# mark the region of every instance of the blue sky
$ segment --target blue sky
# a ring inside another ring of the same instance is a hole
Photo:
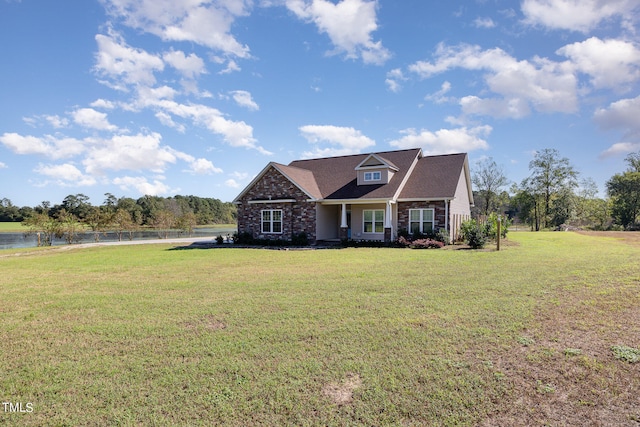
[[[102,204],[108,191],[118,197],[193,195],[231,201],[270,160],[286,164],[296,159],[421,147],[426,154],[468,152],[472,164],[489,156],[502,165],[510,181],[519,182],[528,175],[528,164],[537,149],[556,148],[586,178],[592,178],[603,191],[606,180],[625,169],[624,156],[640,149],[640,6],[636,0],[479,0],[475,1],[371,0],[0,0],[0,198],[7,197],[17,206],[59,203],[69,194],[85,193],[96,206]]]

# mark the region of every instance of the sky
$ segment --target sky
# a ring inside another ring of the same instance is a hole
[[[491,157],[515,184],[529,176],[529,163],[539,149],[552,148],[568,159],[581,177],[594,179],[604,197],[606,180],[626,169],[625,156],[640,149],[640,2],[633,0],[154,0],[0,0],[0,196],[19,206],[36,206],[45,200],[57,205],[68,195],[85,194],[95,206],[103,203],[107,192],[119,197],[193,195],[231,201],[271,161],[286,164],[297,159],[419,148],[427,155],[468,152],[472,171],[478,162]]]

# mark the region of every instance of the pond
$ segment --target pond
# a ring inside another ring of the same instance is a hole
[[[23,233],[13,232],[8,232],[4,233],[0,233],[0,250],[5,249],[37,247],[37,236],[34,234],[27,235]],[[186,234],[184,231],[176,230],[169,231],[166,237],[171,238],[202,237],[211,237],[213,239],[220,235],[225,236],[236,232],[236,227],[233,226],[229,227],[221,227],[199,228],[194,229],[191,235]],[[132,240],[146,240],[164,238],[164,232],[152,231],[136,231]],[[95,242],[94,236],[93,232],[78,233],[78,239],[76,243],[91,243]],[[100,242],[106,242],[119,241],[115,232],[106,232],[99,235]],[[64,238],[54,238],[52,244],[55,246],[67,244]],[[129,240],[129,236],[126,232],[121,240]]]

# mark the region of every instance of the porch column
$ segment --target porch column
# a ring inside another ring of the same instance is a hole
[[[346,228],[348,227],[347,222],[347,212],[346,203],[342,203],[341,208],[341,228]]]
[[[388,243],[389,242],[391,242],[392,234],[392,224],[391,219],[392,213],[391,206],[391,202],[389,199],[386,203],[385,222],[384,237],[384,241]]]
[[[348,238],[348,234],[347,213],[347,208],[346,203],[342,203],[341,208],[341,221],[339,233],[339,238],[342,240],[347,240]]]

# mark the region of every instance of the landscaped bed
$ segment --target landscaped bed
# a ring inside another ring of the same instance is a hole
[[[570,233],[511,233],[502,251],[401,250],[388,248],[353,248],[317,251],[270,251],[255,249],[177,250],[170,244],[40,250],[17,257],[1,256],[2,282],[0,289],[1,400],[25,411],[0,411],[0,424],[19,425],[615,425],[636,425],[640,417],[640,363],[622,357],[640,348],[640,246],[636,241]]]

